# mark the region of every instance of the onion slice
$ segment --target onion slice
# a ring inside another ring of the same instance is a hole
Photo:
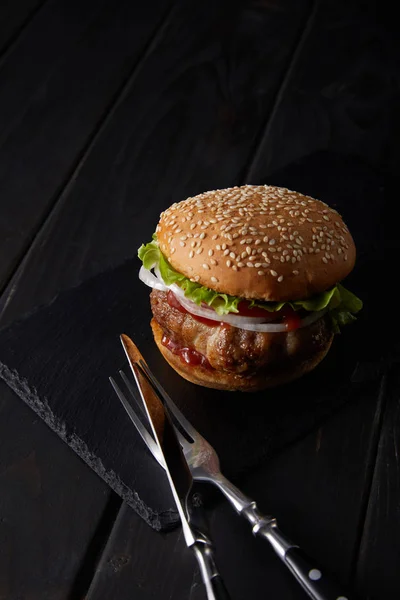
[[[143,266],[142,266],[139,272],[139,277],[145,284],[154,289],[161,291],[166,291],[171,290],[177,298],[181,305],[191,314],[214,321],[230,324],[231,326],[243,329],[248,331],[273,333],[278,332],[287,332],[287,325],[284,323],[266,323],[263,317],[242,316],[237,314],[231,313],[222,315],[218,315],[213,308],[204,306],[199,306],[191,300],[186,297],[183,290],[176,283],[168,286],[164,283],[159,270],[157,266],[154,267],[155,275]],[[320,311],[312,312],[301,320],[299,328],[305,327],[310,325],[319,319],[327,312],[326,308]]]
[[[161,291],[168,291],[169,288],[165,284],[161,278],[156,276],[150,271],[143,266],[139,270],[139,279],[148,286],[154,289]]]
[[[177,296],[178,300],[185,309],[194,314],[212,320],[233,324],[237,324],[237,326],[254,323],[264,323],[265,319],[261,317],[242,316],[234,313],[230,313],[222,315],[218,315],[215,310],[210,307],[200,306],[195,303],[186,297],[182,289],[174,283],[170,287],[171,291]]]
[[[259,332],[287,332],[287,325],[284,323],[266,323],[262,317],[243,316],[232,313],[223,315],[219,315],[210,307],[199,306],[189,299],[185,297],[183,290],[175,284],[170,285],[171,291],[176,295],[178,300],[181,304],[188,312],[201,317],[215,321],[227,323],[235,327],[250,331]],[[312,312],[300,321],[300,328],[310,325],[319,319],[325,314],[327,309],[324,309],[320,311]]]

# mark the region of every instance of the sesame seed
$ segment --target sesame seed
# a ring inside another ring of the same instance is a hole
[[[202,253],[203,252],[203,248],[199,248],[196,250],[196,254],[198,255]]]
[[[298,275],[299,273],[299,271],[298,270],[294,270],[291,272],[295,275]]]
[[[199,237],[201,238],[199,239],[204,239],[206,234],[203,232],[202,232]]]
[[[216,264],[217,266],[217,261],[214,259],[212,259],[211,258],[210,263],[215,266]]]
[[[223,243],[221,247],[223,249],[221,250],[226,250],[227,246],[226,243]]]
[[[181,247],[185,247],[186,246],[185,242],[181,241],[180,244]]]
[[[230,252],[229,256],[233,259],[237,258],[236,257],[236,254],[234,252]]]
[[[208,264],[204,263],[202,266],[205,270],[209,270],[210,268]]]
[[[191,258],[193,258],[194,254],[194,251],[192,251],[194,250],[190,251],[189,256]]]
[[[173,246],[171,249],[171,254],[173,254],[176,250]]]
[[[233,265],[232,268],[234,271],[237,271],[238,269],[236,265]]]
[[[270,270],[270,272],[273,277],[277,277],[278,274],[277,273],[275,270]]]
[[[229,255],[229,249],[225,249],[227,250],[224,250],[223,255],[225,256]]]
[[[279,276],[277,280],[278,282],[282,282],[283,280],[283,276],[281,276],[283,275]]]
[[[326,256],[322,257],[322,261],[325,263],[329,262],[328,261],[326,257],[324,257]]]
[[[214,276],[212,276],[211,279],[212,282],[217,283],[218,283],[219,280]]]
[[[226,266],[229,268],[231,265],[232,264],[230,260],[227,260],[226,262]]]
[[[269,240],[269,245],[271,245],[271,246],[275,244],[275,242],[276,244],[275,239],[274,240],[273,238]]]
[[[216,240],[218,237],[217,233],[216,235],[215,233],[212,237],[212,240]]]
[[[216,250],[221,250],[221,246],[219,244],[217,245],[216,246]]]
[[[260,276],[264,275],[264,271],[260,270],[258,272],[259,277]]]
[[[246,266],[252,268],[253,266],[254,265],[250,262],[248,262],[247,261]]]
[[[208,255],[211,257],[213,255],[213,251],[211,248],[208,252]]]

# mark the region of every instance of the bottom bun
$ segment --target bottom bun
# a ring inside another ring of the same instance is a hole
[[[163,330],[157,321],[153,317],[151,324],[154,338],[158,348],[165,359],[174,370],[185,379],[195,384],[216,389],[230,391],[256,391],[284,384],[294,380],[309,372],[317,366],[328,353],[334,336],[333,332],[324,339],[323,343],[319,343],[315,353],[302,360],[286,366],[285,370],[272,372],[265,368],[250,375],[242,375],[231,372],[205,368],[199,365],[190,365],[183,362],[179,356],[173,353],[162,344]]]

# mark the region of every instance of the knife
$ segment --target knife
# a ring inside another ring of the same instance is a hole
[[[179,514],[186,544],[193,552],[197,560],[202,578],[206,591],[208,600],[229,600],[229,596],[215,562],[212,542],[206,532],[205,522],[198,496],[193,493],[193,480],[188,466],[175,432],[168,409],[161,401],[148,381],[147,376],[138,363],[142,361],[146,364],[141,354],[131,339],[124,334],[120,338],[142,399],[153,434],[162,456],[171,491]]]

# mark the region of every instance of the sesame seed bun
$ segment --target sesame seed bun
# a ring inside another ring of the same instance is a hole
[[[320,337],[319,342],[315,345],[315,349],[301,360],[286,364],[285,369],[275,370],[262,369],[250,375],[242,375],[238,373],[218,370],[209,370],[201,366],[187,365],[176,355],[169,350],[162,344],[163,329],[153,317],[151,324],[154,338],[157,346],[164,358],[178,374],[190,382],[201,386],[228,391],[234,391],[253,392],[291,382],[314,369],[323,359],[329,351],[333,338],[333,333],[326,330],[324,335]]]
[[[272,186],[247,186],[210,191],[174,204],[162,213],[156,230],[160,248],[173,267],[188,278],[216,291],[245,298],[269,301],[286,301],[306,298],[329,289],[348,275],[354,267],[356,252],[351,234],[338,213],[323,202],[286,189]]]

